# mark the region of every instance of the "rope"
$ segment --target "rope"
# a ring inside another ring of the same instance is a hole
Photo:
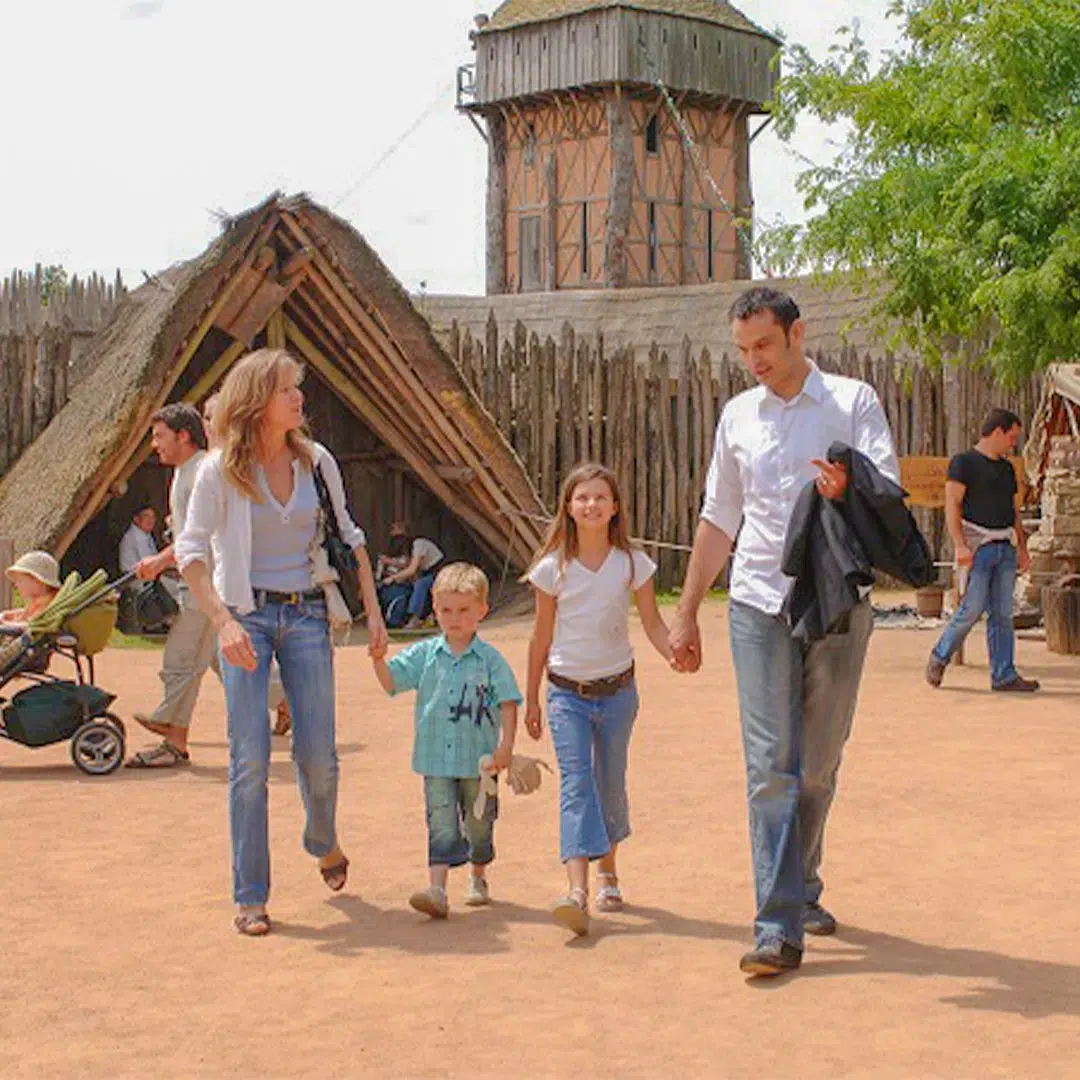
[[[684,144],[696,167],[708,183],[721,208],[731,219],[738,235],[745,246],[747,252],[756,258],[756,254],[752,233],[746,226],[745,221],[728,201],[710,171],[689,129],[661,75],[657,64],[646,43],[644,30],[640,30],[638,41],[655,85],[660,92],[681,134]],[[768,268],[763,266],[768,277]],[[724,180],[728,176],[725,171]]]
[[[453,80],[441,87],[433,100],[409,127],[402,133],[367,171],[357,180],[330,206],[335,211],[373,177],[427,119],[441,103],[444,96],[454,89],[455,84]]]

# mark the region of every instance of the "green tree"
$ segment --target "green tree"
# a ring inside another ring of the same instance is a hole
[[[761,238],[772,263],[796,260],[820,272],[856,278],[877,289],[879,319],[896,337],[934,357],[950,352],[962,338],[984,341],[989,361],[1004,380],[1017,379],[1052,361],[1080,357],[1080,3],[1076,0],[893,0],[889,13],[902,25],[901,46],[875,63],[854,25],[842,29],[827,58],[818,61],[800,46],[789,47],[774,106],[780,136],[789,140],[804,114],[843,124],[844,140],[834,162],[805,170],[797,182],[811,216],[805,227],[777,226]]]

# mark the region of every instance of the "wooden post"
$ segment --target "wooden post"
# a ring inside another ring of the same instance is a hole
[[[267,324],[267,346],[272,349],[286,349],[286,338],[284,320],[284,310],[279,308],[269,316]]]
[[[558,152],[557,139],[545,165],[546,205],[546,260],[545,287],[548,292],[554,292],[558,287]]]
[[[575,463],[575,427],[573,407],[573,389],[575,342],[575,334],[569,323],[563,323],[558,358],[558,365],[556,378],[558,401],[556,426],[558,430],[559,459],[557,465],[559,476],[555,486],[557,491],[562,478],[568,473]]]
[[[507,254],[506,243],[507,221],[507,181],[506,174],[507,138],[505,115],[496,108],[487,111],[486,117],[488,132],[488,175],[486,209],[487,231],[486,270],[486,291],[488,295],[499,295],[507,292]]]
[[[556,473],[556,442],[559,428],[557,408],[557,378],[556,345],[552,337],[548,336],[545,341],[543,351],[542,386],[543,410],[542,426],[543,500],[549,512],[555,511],[558,489],[558,479]]]
[[[611,158],[612,164],[608,210],[605,232],[604,270],[603,279],[606,287],[617,288],[626,286],[628,271],[627,243],[631,218],[635,166],[632,130],[628,103],[620,87],[616,86],[614,93],[607,101],[607,114],[611,145]]]
[[[15,562],[14,541],[6,537],[0,537],[0,569],[5,570]],[[0,572],[0,610],[9,610],[12,605],[12,587],[5,573]]]
[[[736,257],[735,278],[746,280],[753,276],[752,228],[753,200],[750,169],[750,149],[748,125],[748,117],[741,112],[741,105],[734,124],[734,146],[735,194],[736,212],[742,222],[742,230],[736,234]]]
[[[684,142],[681,154],[681,241],[680,280],[682,284],[696,283],[698,279],[694,258],[693,244],[694,236],[694,204],[693,200],[694,186],[694,170],[692,158]],[[703,277],[707,278],[708,261]]]
[[[1080,655],[1080,578],[1072,578],[1073,585],[1047,586],[1042,589],[1042,606],[1045,623],[1047,648],[1052,652],[1067,655]]]

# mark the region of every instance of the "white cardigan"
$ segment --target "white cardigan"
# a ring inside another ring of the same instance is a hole
[[[214,585],[223,602],[241,614],[249,614],[255,607],[251,578],[252,537],[251,500],[225,479],[221,464],[221,451],[215,450],[207,454],[199,469],[183,530],[175,544],[175,557],[181,573],[195,561],[213,567]],[[366,544],[366,535],[352,520],[347,507],[340,470],[332,454],[322,444],[314,443],[316,465],[320,467],[337,519],[343,541],[353,550]]]

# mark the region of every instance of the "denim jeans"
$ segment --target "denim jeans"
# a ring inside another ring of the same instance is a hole
[[[267,719],[271,659],[276,655],[293,721],[293,755],[306,816],[303,844],[308,853],[319,858],[332,852],[336,842],[335,821],[338,779],[338,763],[335,744],[335,701],[332,651],[325,605],[319,601],[294,604],[270,603],[237,619],[250,636],[257,656],[257,668],[250,672],[224,661],[221,665],[226,697],[230,754],[229,789],[234,901],[242,905],[260,905],[268,900],[270,884],[267,795],[270,753],[270,730]]]
[[[423,619],[430,613],[430,599],[436,573],[432,571],[424,573],[413,582],[411,595],[408,604],[408,616]]]
[[[793,638],[789,621],[733,600],[729,609],[729,627],[736,675],[746,767],[751,846],[756,895],[755,939],[760,944],[782,941],[802,948],[805,905],[818,902],[823,890],[820,869],[827,816],[835,794],[843,750],[850,733],[864,660],[872,628],[872,611],[868,600],[858,605],[850,614],[847,632],[829,635],[805,649]]]
[[[933,650],[934,657],[946,665],[961,645],[984,611],[988,614],[987,636],[992,686],[1000,686],[1017,678],[1013,621],[1013,597],[1017,568],[1017,552],[1011,543],[1000,542],[981,545],[975,553],[966,591],[960,605]]]
[[[498,811],[498,796],[487,796],[482,818],[476,819],[473,810],[480,788],[480,778],[453,778],[424,776],[425,803],[428,831],[428,865],[462,866],[467,862],[477,865],[487,865],[494,860],[493,830]]]
[[[560,851],[562,861],[580,857],[601,858],[630,835],[629,805],[626,787],[626,776],[629,744],[639,704],[636,686],[631,684],[610,697],[593,699],[583,697],[574,692],[549,685],[547,693],[548,722],[560,772]]]

